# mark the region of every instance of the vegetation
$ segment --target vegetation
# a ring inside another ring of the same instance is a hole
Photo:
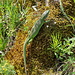
[[[75,29],[75,0],[62,0],[63,8],[60,8],[59,5],[60,5],[58,1],[54,0],[54,2],[51,1],[53,0],[50,0],[50,4],[49,7],[43,6],[45,5],[43,1],[42,3],[43,0],[40,1],[42,2],[36,2],[39,3],[36,8],[38,10],[36,11],[31,7],[37,3],[33,0],[26,0],[28,1],[22,0],[1,0],[0,5],[0,75],[25,75],[24,69],[23,52],[23,48],[24,42],[26,39],[31,29],[34,24],[39,18],[44,11],[49,10],[50,10],[50,13],[47,19],[45,20],[50,20],[50,22],[44,24],[40,30],[38,34],[33,40],[30,44],[28,44],[26,48],[27,52],[26,54],[27,62],[27,71],[28,75],[41,75],[43,74],[48,75],[56,73],[57,74],[61,73],[61,75],[71,75],[75,74],[75,37],[75,31],[73,31],[72,25]],[[67,16],[66,17],[63,13],[66,13]],[[67,17],[70,19],[70,23],[67,18]],[[61,11],[62,10],[64,11]]]
[[[74,47],[75,47],[75,38],[68,38],[68,39],[66,39],[64,38],[62,39],[62,35],[60,33],[55,33],[55,36],[54,33],[51,36],[52,37],[52,43],[50,44],[50,48],[47,49],[52,49],[54,52],[57,59],[60,60],[61,62],[64,63],[64,65],[63,64],[60,66],[60,68],[57,69],[58,71],[63,66],[63,72],[64,72],[64,75],[68,74],[71,75],[72,71],[69,71],[72,70],[72,68],[75,66],[74,63],[75,62],[75,58],[74,57],[75,57],[74,53],[73,53],[73,50],[75,49]],[[67,69],[69,70],[67,71]],[[74,74],[75,72],[73,72]],[[63,41],[62,40],[63,40]],[[67,73],[68,72],[68,73]]]
[[[0,14],[1,12],[0,19],[0,50],[4,50],[6,48],[7,44],[8,43],[14,40],[12,39],[15,37],[16,31],[25,21],[26,20],[22,21],[21,22],[22,17],[24,20],[25,16],[25,10],[21,10],[21,5],[19,3],[17,4],[12,1],[14,0],[3,0],[5,1],[1,1],[0,4],[0,11],[1,9]]]
[[[25,23],[25,15],[28,9],[28,8],[25,10],[21,8],[21,4],[20,3],[16,3],[15,1],[15,4],[13,0],[2,0],[0,3],[0,75],[15,75],[16,73],[14,69],[14,65],[13,67],[8,61],[4,59],[4,57],[7,51],[8,53],[9,49],[7,48],[11,48],[12,44],[13,41],[16,35],[17,30]]]
[[[3,75],[15,75],[16,73],[14,69],[14,66],[13,66],[6,61],[7,60],[2,60],[0,63],[0,74]]]
[[[13,66],[6,60],[4,60],[4,55],[5,57],[4,52],[3,54],[0,50],[0,75],[15,75],[16,73],[14,67],[15,66]]]

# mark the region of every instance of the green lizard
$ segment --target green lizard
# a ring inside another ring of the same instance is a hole
[[[24,55],[24,61],[25,71],[26,75],[27,75],[26,66],[26,48],[27,44],[31,41],[30,40],[34,39],[34,38],[38,33],[40,29],[45,22],[48,22],[44,20],[47,18],[47,17],[50,11],[48,10],[46,10],[42,15],[39,20],[38,19],[32,28],[25,42],[24,43],[24,53],[23,51]]]
[[[70,23],[72,25],[73,29],[74,32],[75,30],[75,29],[70,19],[64,11],[63,4],[62,6],[62,2],[63,1],[59,0],[60,6],[61,11],[62,13]]]

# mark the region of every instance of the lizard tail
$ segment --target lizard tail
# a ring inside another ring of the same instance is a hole
[[[24,52],[23,53],[24,57],[24,61],[25,71],[26,75],[27,75],[26,66],[26,47],[27,43],[25,41],[24,46],[24,50],[23,48]]]

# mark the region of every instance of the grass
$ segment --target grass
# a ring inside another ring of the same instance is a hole
[[[4,50],[6,48],[7,44],[8,43],[12,41],[13,39],[11,38],[15,37],[16,31],[17,29],[25,23],[25,15],[28,9],[24,10],[26,9],[22,9],[20,3],[17,3],[17,4],[12,1],[14,0],[4,0],[0,2],[0,14],[1,12],[0,17],[0,50]]]
[[[61,33],[57,32],[59,33],[54,33],[51,35],[52,39],[52,41],[50,45],[50,48],[47,49],[53,50],[55,55],[57,59],[57,60],[62,61],[57,64],[64,63],[58,67],[57,72],[62,68],[62,74],[67,75],[67,74],[72,75],[70,74],[75,73],[74,71],[73,73],[73,69],[75,65],[74,66],[75,58],[75,54],[73,52],[75,48],[74,49],[75,45],[75,38],[71,38],[67,37],[69,38],[63,38],[62,40],[62,36]]]
[[[14,0],[2,0],[0,3],[0,50],[2,53],[0,53],[0,57],[1,57],[0,60],[0,74],[3,75],[15,75],[14,66],[10,65],[5,59],[4,61],[4,56],[1,56],[1,55],[4,51],[5,52],[4,55],[5,55],[7,51],[9,50],[5,48],[9,47],[8,48],[12,47],[11,46],[10,44],[14,39],[14,38],[16,35],[16,31],[24,24],[26,20],[25,21],[26,14],[28,10],[28,7],[27,9],[23,9],[21,5],[20,4],[20,3],[15,2],[14,4]],[[5,49],[6,49],[7,50],[6,52]]]

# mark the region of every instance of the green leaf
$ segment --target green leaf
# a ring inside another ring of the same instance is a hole
[[[2,44],[3,43],[1,37],[0,40],[0,44]]]
[[[68,68],[69,64],[65,64],[67,65],[64,65],[63,71],[66,71]]]
[[[73,74],[75,74],[75,72],[70,73]]]
[[[30,28],[27,26],[25,28],[24,26],[24,31],[26,31]]]

